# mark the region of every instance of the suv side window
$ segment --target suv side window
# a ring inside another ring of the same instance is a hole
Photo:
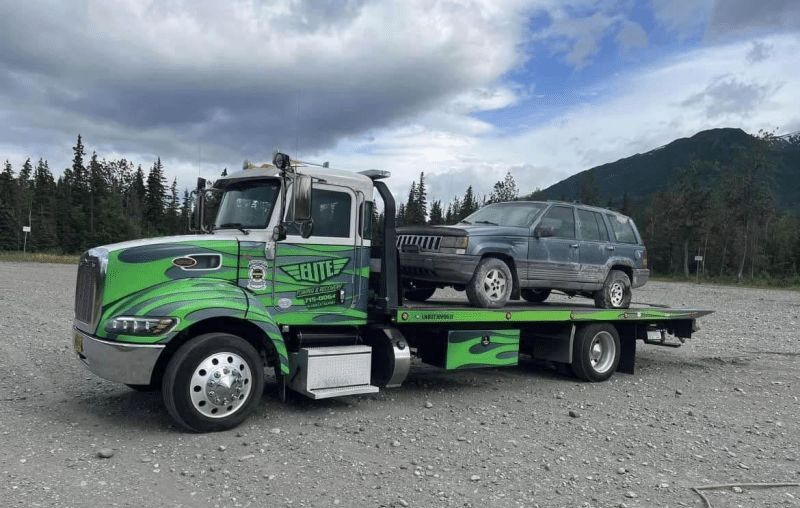
[[[608,241],[608,232],[604,221],[600,213],[588,210],[578,209],[579,228],[582,241]]]
[[[551,227],[554,233],[554,237],[571,239],[575,239],[575,219],[572,207],[562,206],[553,206],[544,215],[541,222],[543,226]]]
[[[638,241],[632,225],[632,221],[627,217],[609,213],[610,214],[606,214],[615,236],[618,243],[638,244]]]

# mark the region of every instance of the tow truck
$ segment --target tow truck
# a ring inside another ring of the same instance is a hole
[[[390,173],[378,170],[355,172],[295,161],[284,153],[276,153],[272,163],[248,167],[209,183],[200,177],[194,195],[193,234],[131,241],[93,248],[81,255],[77,275],[72,345],[79,360],[98,376],[141,390],[161,390],[166,409],[178,425],[194,433],[234,429],[259,406],[269,369],[274,369],[278,397],[284,401],[290,392],[316,399],[374,393],[381,389],[399,387],[407,377],[414,358],[446,370],[517,365],[521,354],[565,366],[580,379],[592,382],[604,381],[617,371],[633,374],[637,343],[679,347],[696,329],[696,319],[710,311],[643,306],[620,309],[600,309],[578,305],[508,303],[503,309],[477,309],[457,300],[433,300],[420,304],[404,300],[398,266],[394,199],[385,181]],[[377,193],[383,204],[385,223],[379,236],[373,239]],[[214,224],[206,226],[208,209],[217,207]]]

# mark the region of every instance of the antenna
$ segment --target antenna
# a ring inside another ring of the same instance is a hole
[[[298,160],[300,158],[299,145],[299,132],[300,128],[299,123],[299,96],[300,95],[296,94],[296,124],[295,128],[296,132],[296,141],[295,156]]]

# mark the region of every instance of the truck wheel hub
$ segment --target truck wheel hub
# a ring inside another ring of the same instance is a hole
[[[246,361],[235,353],[222,352],[211,355],[202,361],[195,370],[190,385],[190,395],[192,403],[196,410],[210,418],[228,416],[237,410],[250,393],[252,382],[251,374]]]

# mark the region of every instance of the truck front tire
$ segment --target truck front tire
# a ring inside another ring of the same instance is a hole
[[[210,432],[226,430],[237,426],[256,408],[262,396],[264,385],[264,365],[258,352],[250,343],[238,336],[224,333],[208,333],[195,338],[180,347],[170,361],[164,375],[162,388],[165,405],[170,415],[183,427],[194,432]]]
[[[473,276],[466,287],[467,298],[472,306],[483,308],[501,308],[508,302],[513,288],[513,281],[511,272],[507,264],[498,258],[484,258],[477,266]]]
[[[592,324],[579,327],[576,331],[573,349],[572,369],[576,376],[584,380],[594,382],[604,381],[611,377],[616,370],[619,363],[621,351],[619,336],[615,327],[608,324]]]

